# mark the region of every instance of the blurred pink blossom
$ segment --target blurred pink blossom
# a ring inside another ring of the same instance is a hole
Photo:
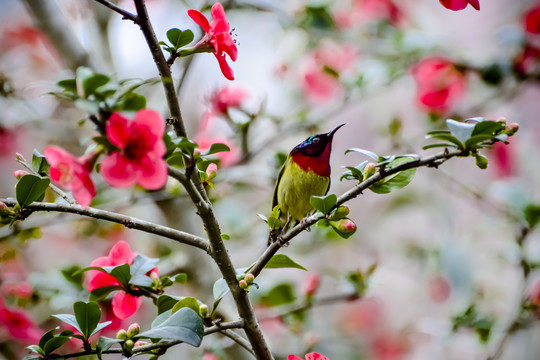
[[[404,334],[391,332],[387,331],[388,332],[381,332],[372,340],[370,350],[372,356],[371,359],[376,360],[397,360],[406,359],[406,356],[409,352],[410,348],[408,340]]]
[[[101,173],[105,180],[112,186],[122,188],[137,184],[146,189],[155,190],[164,186],[167,180],[168,172],[166,163],[163,157],[166,151],[163,139],[166,124],[157,111],[144,109],[137,112],[134,119],[130,121],[116,112],[109,119],[106,126],[106,133],[108,138],[113,145],[119,148],[119,151],[113,151],[101,164]]]
[[[50,164],[50,176],[52,181],[64,188],[72,191],[74,197],[83,207],[87,207],[91,202],[96,193],[95,187],[90,176],[93,166],[95,154],[90,154],[77,158],[62,148],[55,146],[47,146],[44,150],[44,154],[48,163]]]
[[[321,279],[321,277],[319,273],[310,273],[308,277],[304,284],[304,294],[308,297],[312,297],[318,289],[320,285]]]
[[[465,92],[466,82],[465,74],[457,69],[454,63],[442,57],[436,56],[432,56],[423,59],[413,67],[412,73],[417,86],[417,98],[421,106],[430,111],[441,114],[449,110]]]
[[[480,7],[479,0],[440,0],[440,3],[446,8],[455,11],[462,10],[466,8],[469,4],[474,8],[479,11]]]
[[[212,130],[213,125],[212,121],[215,116],[228,115],[229,109],[234,108],[240,108],[243,103],[249,96],[249,92],[243,87],[235,85],[235,86],[226,84],[216,88],[212,93],[208,99],[208,108],[203,115],[203,118],[199,127],[199,131]]]
[[[305,355],[305,360],[328,360],[330,359],[318,353],[314,352],[313,352]],[[303,359],[297,356],[290,354],[287,358],[287,360],[303,360]]]
[[[387,21],[394,26],[399,25],[403,18],[403,14],[400,8],[391,0],[354,0],[350,9],[340,9],[333,12],[332,16],[338,28],[351,28],[356,26],[360,26],[372,21]]]
[[[212,20],[211,24],[203,13],[196,10],[189,10],[188,14],[196,24],[202,27],[206,34],[195,46],[213,49],[213,52],[217,59],[221,70],[224,76],[230,80],[234,80],[234,75],[232,70],[226,61],[225,54],[229,55],[233,63],[237,58],[237,48],[235,42],[232,38],[225,12],[221,3],[217,2],[211,8]]]
[[[325,43],[308,55],[301,70],[301,83],[302,89],[307,99],[313,103],[327,102],[335,99],[342,95],[343,91],[343,87],[340,81],[340,74],[350,69],[357,57],[357,53],[352,46],[333,43]]]
[[[429,296],[432,301],[436,303],[441,303],[445,301],[449,298],[451,291],[451,287],[450,283],[446,277],[439,275],[429,280],[428,284],[428,288]]]
[[[515,160],[512,151],[513,147],[507,145],[502,142],[496,142],[493,146],[490,152],[491,157],[496,178],[505,178],[513,176],[515,173]]]
[[[137,254],[132,253],[128,243],[124,241],[120,241],[114,245],[110,251],[108,256],[100,257],[92,261],[90,265],[92,267],[116,266],[126,264],[132,264]],[[122,290],[118,292],[113,296],[112,303],[113,314],[120,319],[126,319],[135,313],[141,304],[141,300],[140,296],[133,295]],[[88,285],[88,291],[92,292],[96,289],[103,287],[116,286],[120,287],[121,283],[114,277],[104,272],[97,270],[90,270],[90,279]],[[157,272],[157,269],[153,269],[149,272]]]
[[[198,152],[203,153],[210,148],[212,144],[217,143],[222,143],[226,145],[230,148],[230,151],[222,152],[217,153],[212,155],[220,159],[220,167],[227,167],[232,165],[239,161],[241,156],[240,151],[234,144],[231,139],[224,137],[214,137],[206,133],[199,133],[195,138],[195,140],[198,145]]]
[[[25,344],[37,344],[43,332],[35,323],[30,314],[24,310],[6,306],[4,299],[0,296],[0,337],[6,337],[12,340]]]
[[[522,73],[530,73],[540,68],[540,49],[526,42],[521,50],[521,51],[514,60],[514,66],[516,70]]]
[[[17,132],[13,129],[8,128],[0,125],[0,157],[11,157],[15,154],[17,146],[19,145],[17,140],[18,136]]]

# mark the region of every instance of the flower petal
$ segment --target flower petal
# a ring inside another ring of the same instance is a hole
[[[139,174],[138,170],[130,159],[117,152],[113,152],[106,158],[102,161],[101,165],[100,172],[104,179],[113,187],[124,188],[134,185],[137,181],[140,174]]]
[[[131,264],[135,258],[136,254],[132,252],[128,243],[122,240],[114,245],[111,249],[108,257],[110,260],[109,266],[114,266],[126,264]]]
[[[147,127],[152,134],[156,135],[157,138],[162,138],[165,130],[165,122],[160,114],[154,110],[144,109],[137,112],[133,121],[133,122]]]
[[[288,360],[304,360],[299,357],[295,355],[292,355],[292,354],[288,356],[287,359]]]
[[[200,11],[194,10],[188,10],[188,16],[196,23],[200,26],[201,26],[203,30],[207,33],[211,30],[210,24],[207,18]]]
[[[229,29],[229,25],[226,17],[224,9],[221,3],[217,2],[212,6],[211,10],[212,20],[213,18],[212,25],[212,30],[216,33],[220,33],[227,32],[228,34]]]
[[[329,360],[328,358],[318,353],[314,352],[306,354],[305,360]]]
[[[234,75],[233,71],[226,61],[224,53],[219,54],[221,55],[215,54],[215,55],[218,61],[221,71],[226,78],[230,80],[234,80]]]
[[[165,185],[167,181],[168,174],[167,165],[164,159],[158,158],[153,159],[149,157],[145,157],[139,164],[140,175],[137,181],[138,184],[144,188],[150,190],[155,190],[159,189]]]
[[[113,113],[107,122],[106,127],[106,133],[107,137],[112,144],[122,149],[124,149],[129,139],[130,133],[129,128],[129,124],[128,120],[124,117],[117,113]]]
[[[114,296],[112,300],[112,304],[113,312],[116,317],[120,319],[125,319],[133,315],[141,305],[141,298],[121,291],[118,291]]]

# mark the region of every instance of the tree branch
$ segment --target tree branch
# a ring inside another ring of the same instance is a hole
[[[140,219],[129,216],[107,211],[89,207],[85,208],[79,205],[52,203],[35,202],[20,210],[24,213],[25,217],[30,216],[33,212],[44,211],[49,211],[71,213],[108,221],[124,225],[126,227],[161,236],[188,245],[196,247],[209,253],[209,245],[207,240],[192,234],[177,230]],[[9,206],[13,206],[18,203],[15,199],[11,198],[4,199],[0,198],[0,201]]]
[[[448,151],[447,149],[444,151],[422,159],[417,159],[410,161],[389,169],[380,170],[365,180],[359,183],[343,194],[337,199],[337,206],[342,204],[355,198],[372,185],[381,180],[389,176],[408,169],[421,167],[423,166],[436,168],[443,163],[451,158],[459,156],[468,156],[467,151],[457,150]],[[284,245],[303,231],[307,229],[319,220],[324,218],[324,215],[313,214],[305,217],[301,222],[280,236],[280,240],[276,241],[270,245],[257,261],[250,271],[255,277],[258,276],[264,267],[279,250]]]
[[[156,35],[150,22],[144,0],[134,0],[135,5],[138,17],[138,24],[145,38],[154,61],[158,70],[165,93],[171,117],[173,119],[172,124],[177,136],[187,137],[187,136],[182,117],[177,95],[172,77],[172,74],[168,63],[158,43]]]
[[[101,4],[118,13],[123,16],[123,19],[133,21],[134,23],[138,23],[139,21],[137,15],[131,13],[121,8],[107,0],[93,0]]]

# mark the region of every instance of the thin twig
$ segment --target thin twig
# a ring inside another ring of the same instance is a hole
[[[248,340],[231,330],[223,330],[219,332],[231,339],[246,350],[255,357],[255,354]]]
[[[105,0],[93,0],[95,1],[122,15],[124,19],[133,21],[134,23],[138,23],[138,19],[137,15],[131,13],[119,7],[113,3],[109,1]]]
[[[181,243],[199,248],[209,253],[209,245],[207,240],[192,234],[181,231],[133,217],[90,207],[83,208],[79,205],[52,203],[35,202],[21,209],[25,217],[29,216],[34,212],[47,211],[71,213],[121,224],[128,228],[134,229],[168,238]],[[2,202],[9,206],[15,206],[18,202],[12,198],[4,199],[0,198],[0,202]]]

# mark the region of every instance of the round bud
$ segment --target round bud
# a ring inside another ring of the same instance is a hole
[[[255,278],[255,276],[253,274],[249,273],[245,275],[244,279],[247,283],[248,284],[252,284]]]
[[[208,314],[208,306],[205,304],[203,304],[199,306],[199,314],[204,318],[206,318]]]
[[[117,332],[116,337],[117,339],[121,339],[124,340],[128,339],[128,334],[126,330],[122,329],[121,329]]]
[[[129,339],[124,342],[123,347],[126,352],[131,352],[135,344],[133,340]]]
[[[365,180],[374,174],[375,174],[377,165],[375,163],[371,162],[367,164],[366,165],[364,169],[364,180]]]
[[[505,128],[507,129],[506,133],[510,136],[514,135],[519,129],[519,124],[514,122],[515,123],[511,123]]]
[[[23,170],[15,170],[14,173],[15,178],[18,180],[19,180],[24,176],[28,174],[29,173]]]
[[[140,331],[140,327],[138,323],[133,323],[128,327],[127,334],[129,338],[131,338],[137,335]]]
[[[345,205],[341,205],[331,214],[330,219],[331,220],[339,220],[344,218],[350,213],[350,209],[346,206]]]
[[[218,169],[216,164],[214,163],[210,163],[207,168],[206,171],[207,177],[208,175],[208,180],[211,180],[217,176],[217,171]]]
[[[245,290],[246,288],[247,290],[248,286],[247,282],[243,279],[239,281],[239,286],[240,288]]]
[[[348,219],[343,219],[336,223],[336,228],[340,231],[346,233],[352,232],[356,230],[356,226],[355,224],[352,220]]]

